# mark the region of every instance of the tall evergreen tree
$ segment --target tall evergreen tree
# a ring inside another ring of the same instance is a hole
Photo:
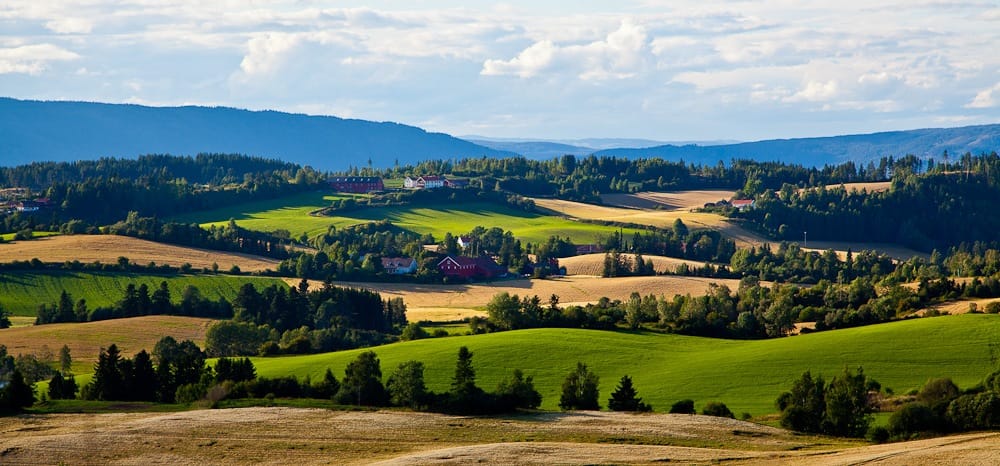
[[[141,350],[133,359],[132,369],[129,384],[130,390],[129,397],[134,400],[141,401],[155,401],[157,397],[158,383],[152,360],[149,354],[146,350]]]
[[[94,374],[89,392],[91,399],[102,400],[121,400],[123,395],[122,391],[125,384],[125,378],[121,368],[121,358],[119,350],[115,344],[111,344],[107,349],[100,352],[98,363],[96,364]]]
[[[642,402],[641,398],[637,396],[637,392],[633,385],[631,377],[627,375],[624,375],[608,401],[608,408],[614,411],[630,411],[647,412],[652,410],[651,406]]]
[[[348,364],[336,399],[342,403],[363,406],[375,406],[384,404],[386,397],[385,389],[381,381],[382,375],[379,358],[372,350],[360,354],[358,358]]]

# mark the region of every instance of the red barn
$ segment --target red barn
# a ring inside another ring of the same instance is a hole
[[[327,180],[332,189],[338,192],[355,193],[363,194],[365,193],[383,191],[384,187],[383,180],[379,177],[335,177]]]
[[[458,277],[467,279],[476,277],[485,278],[492,278],[507,274],[505,268],[497,264],[492,258],[484,256],[475,258],[460,256],[449,256],[438,263],[438,270],[444,275],[450,277]]]

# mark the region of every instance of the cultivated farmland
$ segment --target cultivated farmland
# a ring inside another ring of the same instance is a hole
[[[605,254],[589,254],[559,259],[560,266],[566,267],[566,271],[568,275],[580,275],[601,276],[603,269]],[[648,261],[652,259],[656,272],[674,272],[679,265],[685,264],[692,268],[696,268],[704,266],[704,262],[694,261],[662,256],[644,255],[643,258]],[[634,262],[635,254],[623,254]]]
[[[738,280],[672,276],[604,278],[590,276],[567,276],[562,278],[505,280],[482,283],[451,285],[407,284],[350,282],[334,282],[339,286],[368,289],[379,292],[383,298],[402,297],[407,305],[407,316],[412,321],[427,320],[455,320],[475,315],[483,315],[482,310],[495,294],[502,292],[524,296],[538,295],[545,302],[553,294],[558,296],[562,304],[580,304],[597,301],[602,297],[624,300],[633,292],[671,297],[676,294],[702,295],[711,283],[725,284],[734,290],[738,287]],[[287,283],[293,286],[300,281],[288,278]],[[322,286],[317,281],[310,286]]]
[[[951,377],[960,387],[968,387],[980,381],[995,368],[994,349],[1000,342],[1000,316],[976,314],[919,319],[767,340],[743,341],[656,334],[564,329],[538,329],[404,342],[375,348],[385,372],[410,359],[425,362],[428,387],[441,392],[449,387],[459,346],[468,346],[473,352],[479,385],[490,389],[517,367],[532,375],[543,398],[542,408],[556,409],[562,380],[579,360],[591,366],[601,378],[602,404],[621,375],[632,375],[640,395],[658,410],[666,410],[675,401],[691,397],[698,407],[711,400],[724,402],[736,413],[748,412],[756,416],[775,412],[774,399],[807,369],[829,379],[847,367],[863,366],[865,373],[901,394],[920,387],[931,377]],[[314,381],[329,367],[338,375],[364,349],[336,353],[274,358],[255,358],[259,374],[267,376],[311,375]]]
[[[63,235],[6,244],[0,244],[0,261],[29,261],[35,258],[48,263],[57,263],[77,261],[84,263],[100,262],[106,264],[116,264],[119,257],[127,257],[133,264],[144,265],[153,262],[159,265],[167,265],[178,267],[186,263],[198,269],[209,268],[215,263],[223,270],[229,270],[234,264],[245,272],[251,272],[277,268],[278,260],[253,255],[218,251],[172,245],[117,235]]]
[[[58,302],[61,292],[65,290],[72,295],[73,300],[85,299],[89,309],[111,305],[121,299],[128,284],[132,283],[138,286],[145,283],[152,293],[164,281],[168,282],[173,302],[179,303],[185,286],[192,285],[197,287],[204,298],[216,300],[221,297],[231,301],[244,283],[253,283],[258,289],[275,283],[284,284],[283,280],[257,277],[218,275],[156,275],[127,273],[55,271],[49,272],[19,271],[0,273],[0,305],[17,315],[26,316],[35,316],[38,305]]]
[[[171,336],[180,341],[190,339],[200,346],[204,344],[206,330],[211,323],[212,319],[174,316],[143,316],[94,322],[53,324],[5,329],[0,329],[0,344],[6,344],[9,354],[41,354],[46,347],[58,357],[58,351],[64,344],[70,347],[75,372],[82,377],[81,381],[88,379],[98,358],[99,350],[115,343],[126,357],[130,357],[141,350],[152,351],[155,343],[165,336]]]
[[[439,241],[446,233],[463,234],[477,226],[496,227],[511,231],[522,241],[543,242],[553,235],[572,238],[575,243],[592,243],[599,237],[612,235],[619,228],[578,222],[553,216],[513,209],[499,204],[471,202],[442,203],[426,207],[414,207],[402,206],[366,208],[348,212],[341,216],[318,216],[309,214],[328,205],[338,197],[312,193],[268,201],[245,204],[230,208],[204,212],[175,218],[175,221],[199,223],[205,226],[225,224],[231,218],[244,228],[261,231],[288,230],[294,238],[304,233],[311,236],[326,232],[329,226],[341,227],[374,221],[387,220],[401,228],[421,234],[432,234]]]

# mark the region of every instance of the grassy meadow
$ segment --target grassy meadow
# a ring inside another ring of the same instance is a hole
[[[622,375],[632,375],[639,394],[658,411],[666,411],[677,399],[692,398],[699,409],[708,401],[724,401],[738,416],[745,411],[757,416],[775,412],[774,399],[807,369],[829,380],[846,367],[863,366],[865,373],[901,394],[920,387],[929,377],[948,376],[963,388],[977,383],[996,367],[1000,340],[1000,317],[991,315],[963,315],[913,320],[769,340],[741,341],[671,335],[567,329],[541,329],[414,341],[374,348],[382,363],[383,374],[386,379],[398,364],[410,359],[425,362],[428,388],[439,392],[448,389],[459,346],[468,346],[473,352],[478,384],[491,391],[502,378],[517,367],[534,377],[536,386],[543,395],[543,409],[557,409],[560,386],[565,376],[579,360],[589,365],[600,377],[602,406]],[[253,359],[260,376],[291,376],[319,378],[328,367],[340,378],[347,364],[364,349],[325,354]]]
[[[204,297],[215,300],[221,297],[232,300],[244,283],[252,283],[259,288],[275,283],[285,285],[285,281],[270,278],[218,275],[170,275],[164,276],[145,274],[98,272],[47,271],[43,272],[25,271],[9,271],[0,273],[0,304],[17,316],[34,316],[39,304],[57,303],[63,289],[71,294],[74,300],[85,299],[89,309],[104,306],[110,306],[121,299],[128,284],[133,282],[137,286],[145,283],[153,292],[163,280],[168,283],[173,301],[179,302],[184,288],[189,285],[197,287]]]
[[[304,233],[311,236],[325,232],[330,225],[341,227],[374,221],[387,220],[399,227],[421,234],[429,233],[440,239],[448,232],[461,235],[477,226],[491,227],[496,226],[511,231],[523,241],[541,242],[554,235],[571,237],[575,243],[593,243],[598,237],[611,235],[618,228],[573,221],[555,216],[516,210],[502,205],[476,202],[448,204],[443,203],[429,207],[381,207],[360,209],[341,216],[310,216],[311,212],[330,205],[331,201],[341,198],[316,192],[202,212],[176,217],[171,220],[206,226],[226,224],[232,218],[242,227],[261,231],[288,230],[294,238]],[[626,229],[626,233],[632,234],[633,230]]]

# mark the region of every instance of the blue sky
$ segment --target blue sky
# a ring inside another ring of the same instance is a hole
[[[126,102],[153,105],[217,105],[401,122],[458,135],[541,138],[635,137],[663,140],[757,139],[814,136],[1000,122],[1000,5],[995,1],[650,1],[595,2],[356,1],[150,0],[6,0],[0,4],[0,95],[30,99]]]

